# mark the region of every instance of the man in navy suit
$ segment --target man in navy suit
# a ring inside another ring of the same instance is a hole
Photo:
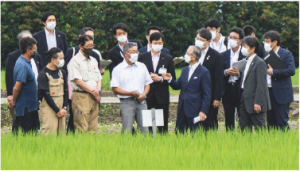
[[[224,109],[225,117],[225,122],[226,130],[233,130],[235,127],[235,117],[238,110],[240,99],[239,93],[240,89],[240,82],[241,80],[239,72],[237,69],[232,67],[232,64],[245,58],[245,57],[241,52],[241,46],[242,40],[244,37],[244,33],[242,29],[238,28],[232,28],[229,35],[229,39],[228,43],[231,48],[221,54],[223,57],[223,72],[224,76],[223,89],[223,93],[222,101]]]
[[[65,33],[61,32],[62,31],[55,30],[56,24],[56,18],[54,13],[48,11],[43,14],[42,18],[42,22],[45,27],[44,29],[34,34],[33,36],[37,41],[37,46],[38,52],[42,57],[43,69],[48,63],[48,62],[46,58],[45,52],[50,50],[53,47],[57,47],[62,50],[65,55],[68,47],[67,46],[66,36]]]
[[[170,73],[163,74],[164,79],[169,81],[171,87],[175,90],[181,90],[179,98],[177,113],[176,130],[182,133],[186,132],[188,128],[192,132],[199,128],[202,123],[205,119],[209,111],[210,104],[211,98],[211,81],[210,72],[204,67],[199,63],[199,57],[201,54],[201,49],[196,46],[190,46],[187,51],[185,57],[185,62],[189,64],[189,66],[184,67],[180,76],[176,82],[173,78]],[[194,118],[200,116],[200,122],[194,123]]]
[[[147,46],[145,46],[139,49],[139,53],[144,53],[149,52],[151,51],[151,47],[149,45],[151,33],[152,34],[157,32],[162,33],[162,32],[161,28],[160,28],[156,26],[152,26],[148,28],[146,32],[146,38],[148,42]],[[166,48],[164,48],[160,51],[165,54],[170,55],[170,50]]]
[[[289,119],[289,106],[294,100],[292,85],[291,78],[295,73],[295,65],[293,56],[291,52],[287,50],[280,47],[280,34],[275,31],[270,31],[264,34],[264,46],[266,53],[265,57],[272,50],[279,56],[282,62],[286,65],[286,69],[273,69],[272,66],[268,65],[267,76],[267,82],[269,90],[270,98],[271,100],[272,110],[267,112],[267,118],[268,128],[274,128],[278,129],[279,128],[283,130],[285,129],[289,129],[288,121]]]

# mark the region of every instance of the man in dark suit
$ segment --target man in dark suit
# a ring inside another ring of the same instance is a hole
[[[201,56],[201,49],[196,46],[190,46],[187,51],[185,57],[185,62],[189,63],[189,66],[184,67],[180,76],[176,82],[172,77],[170,73],[163,74],[164,79],[169,81],[172,88],[176,90],[181,90],[179,98],[177,113],[176,130],[176,134],[178,131],[182,133],[186,132],[188,128],[192,132],[199,128],[201,124],[205,119],[208,113],[211,99],[211,85],[210,74],[208,70],[200,64],[199,59],[200,54]],[[200,122],[194,123],[194,118],[200,116]]]
[[[123,55],[123,46],[128,42],[133,42],[137,43],[139,49],[140,47],[141,49],[142,45],[139,40],[128,40],[128,29],[126,24],[122,23],[118,23],[113,26],[113,33],[116,40],[117,38],[118,43],[117,45],[110,49],[108,53],[108,57],[112,62],[109,66],[110,76],[111,78],[112,71],[114,68],[115,67],[122,62],[124,58]]]
[[[266,77],[267,73],[267,66],[263,59],[260,58],[257,54],[259,47],[259,42],[257,38],[249,36],[244,38],[242,42],[242,51],[243,55],[247,57],[247,62],[241,77],[241,97],[239,111],[239,124],[242,131],[246,129],[252,132],[252,125],[257,129],[264,129],[266,126],[266,112],[271,109],[271,104],[268,90]]]
[[[150,37],[152,33],[154,33],[158,32],[162,33],[162,32],[161,28],[160,28],[156,26],[152,26],[148,28],[146,32],[146,38],[148,42],[147,46],[145,46],[139,49],[139,53],[143,53],[150,52],[151,50],[151,48],[149,44],[150,40]],[[164,48],[160,51],[163,53],[170,55],[170,50],[166,48]]]
[[[222,101],[224,109],[225,117],[225,122],[226,130],[233,130],[235,127],[236,113],[238,112],[237,108],[239,107],[240,98],[239,94],[240,86],[239,87],[240,83],[241,77],[240,79],[239,71],[235,68],[232,67],[232,64],[245,58],[246,57],[241,54],[241,46],[242,40],[244,37],[244,33],[242,29],[238,28],[232,28],[229,35],[229,39],[228,44],[232,48],[222,53],[221,54],[223,58],[223,71],[224,77],[222,97]]]
[[[139,55],[139,61],[145,64],[153,81],[150,85],[150,90],[146,99],[148,109],[154,108],[157,109],[163,109],[164,121],[164,127],[158,127],[158,133],[168,133],[169,104],[170,99],[168,82],[163,80],[161,74],[166,72],[171,73],[172,77],[176,79],[173,60],[172,57],[162,52],[164,41],[164,35],[158,32],[154,33],[150,36],[149,46],[151,47],[151,51]],[[150,131],[153,129],[150,127]]]
[[[204,128],[207,132],[210,129],[218,129],[218,117],[217,119],[218,111],[218,107],[220,106],[221,96],[222,98],[223,72],[223,68],[222,57],[217,51],[210,47],[210,45],[212,38],[211,32],[207,29],[203,28],[198,30],[197,29],[197,34],[195,40],[195,45],[199,47],[201,50],[201,55],[199,59],[200,64],[210,71],[211,80],[212,88],[211,95],[211,99],[209,111],[207,114],[207,118],[203,123]]]
[[[13,73],[15,65],[17,60],[21,55],[21,50],[19,49],[13,52],[9,53],[7,57],[6,65],[5,80],[7,91],[7,98],[8,102],[14,101],[13,100],[13,86],[14,88],[13,79]],[[36,54],[33,59],[34,60],[34,64],[32,64],[32,67],[36,74],[41,70],[43,65],[42,66],[41,56],[38,54]],[[17,37],[19,43],[21,39],[25,37],[32,37],[31,33],[27,30],[22,30]],[[11,110],[10,108],[10,113],[13,119],[12,127],[13,129],[14,130],[18,129],[19,124],[16,124],[15,119],[15,111],[13,107]],[[36,78],[37,78],[37,74],[36,76]]]
[[[249,25],[245,25],[243,28],[243,30],[246,38],[246,36],[250,36],[257,37],[255,36],[256,30],[253,26]],[[260,44],[258,48],[257,55],[261,58],[265,57],[264,56],[264,48],[263,44],[261,46]]]
[[[267,112],[267,116],[268,128],[274,128],[278,129],[279,128],[283,130],[285,129],[289,129],[288,121],[289,119],[289,106],[294,100],[292,85],[291,78],[295,73],[295,67],[294,58],[291,52],[287,50],[280,47],[280,34],[275,31],[270,31],[264,34],[264,47],[266,52],[270,52],[272,50],[279,56],[282,62],[286,65],[286,69],[273,69],[272,66],[268,65],[267,75],[267,80],[269,91],[272,106],[272,110]],[[266,56],[269,54],[267,53]]]
[[[56,22],[56,18],[54,13],[48,11],[43,14],[42,18],[42,22],[45,27],[44,29],[34,34],[33,36],[37,41],[38,53],[42,56],[43,66],[44,67],[48,64],[46,57],[45,52],[49,50],[53,47],[57,47],[62,50],[64,54],[66,54],[67,46],[66,36],[65,33],[61,32],[62,31],[55,30]]]

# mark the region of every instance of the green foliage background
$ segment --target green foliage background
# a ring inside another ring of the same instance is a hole
[[[294,54],[296,66],[298,67],[299,45],[299,2],[195,2],[106,2],[92,2],[1,2],[1,55],[2,67],[5,66],[5,62],[7,54],[17,49],[17,44],[16,35],[22,30],[27,29],[34,33],[44,28],[40,18],[45,11],[53,11],[57,16],[57,25],[56,29],[66,33],[69,47],[76,46],[78,37],[79,30],[85,26],[89,26],[95,28],[95,48],[99,50],[106,59],[108,50],[116,44],[112,31],[112,27],[115,23],[122,22],[126,23],[129,28],[129,39],[139,39],[143,45],[147,44],[145,37],[146,28],[152,25],[157,25],[163,29],[166,40],[165,46],[171,50],[172,56],[180,56],[184,54],[186,49],[190,44],[194,44],[196,30],[204,26],[204,22],[210,18],[218,18],[221,22],[221,33],[227,37],[230,28],[235,26],[240,27],[249,24],[254,26],[257,30],[256,36],[262,41],[262,37],[264,33],[270,30],[275,30],[281,33],[282,47],[289,49]]]

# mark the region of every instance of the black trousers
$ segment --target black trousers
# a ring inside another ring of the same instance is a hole
[[[154,108],[157,109],[163,109],[164,122],[164,126],[157,126],[158,132],[159,133],[168,133],[168,127],[169,111],[169,104],[162,104],[158,103],[155,96],[153,96],[149,99],[147,99],[147,108],[150,109]],[[152,127],[149,127],[150,134],[152,131]]]
[[[20,127],[21,129],[24,134],[31,133],[31,132],[37,134],[38,128],[39,128],[39,124],[38,111],[33,111],[29,112],[27,108],[25,108],[24,115],[25,116],[16,116],[15,124],[12,129],[13,133],[17,135],[18,135],[18,131]]]
[[[234,130],[235,126],[235,116],[236,110],[238,114],[238,110],[240,101],[239,91],[238,86],[240,85],[229,83],[227,83],[224,95],[223,96],[222,101],[224,109],[225,117],[225,122],[226,130]]]
[[[218,108],[214,108],[213,105],[213,103],[211,103],[210,106],[209,111],[207,115],[207,117],[203,123],[203,127],[205,131],[212,130],[217,130],[218,128],[218,120],[217,116],[218,114]]]
[[[69,104],[69,110],[70,116],[68,120],[67,129],[67,133],[72,132],[70,133],[75,133],[74,120],[73,112],[72,107],[72,100],[69,99],[68,106]]]

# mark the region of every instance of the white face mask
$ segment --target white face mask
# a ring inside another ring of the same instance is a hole
[[[200,40],[195,39],[195,45],[199,47],[201,48],[199,49],[202,49],[206,47],[206,46],[203,45],[206,43]]]
[[[231,39],[229,39],[229,46],[232,48],[234,48],[238,46],[237,41],[238,43],[238,41]]]
[[[189,63],[191,61],[191,57],[189,55],[185,54],[184,58],[186,63]]]
[[[127,40],[127,35],[125,35],[117,37],[118,42],[123,43],[125,43]]]
[[[210,31],[212,36],[212,40],[214,40],[215,39],[217,35],[216,31]]]
[[[163,45],[152,45],[152,49],[156,52],[160,52],[163,48]]]
[[[272,50],[271,43],[264,43],[264,48],[266,52],[270,52]]]
[[[133,53],[135,54],[130,54],[131,58],[128,58],[131,63],[133,63],[137,62],[138,58],[138,53]],[[129,54],[129,53],[128,52],[128,54]]]
[[[58,60],[59,63],[55,65],[59,68],[62,68],[63,67],[65,62],[64,59]]]
[[[50,30],[54,30],[54,29],[56,26],[56,22],[48,22],[46,27]]]
[[[244,56],[248,57],[249,55],[248,49],[244,47],[242,47],[241,52]]]

